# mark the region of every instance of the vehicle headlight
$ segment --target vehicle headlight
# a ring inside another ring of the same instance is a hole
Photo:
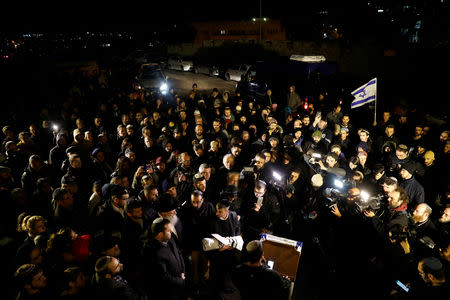
[[[166,83],[164,83],[160,86],[160,90],[162,94],[166,94],[168,89],[168,87]]]

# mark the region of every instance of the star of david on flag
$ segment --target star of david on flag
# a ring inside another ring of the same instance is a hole
[[[350,93],[356,98],[352,101],[351,105],[351,109],[356,108],[368,103],[372,102],[376,100],[376,94],[377,78],[374,78],[367,83]]]

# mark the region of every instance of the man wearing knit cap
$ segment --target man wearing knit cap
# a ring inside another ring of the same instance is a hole
[[[400,175],[403,180],[400,182],[399,186],[405,189],[409,197],[410,201],[408,207],[410,210],[416,207],[416,205],[425,201],[424,197],[425,197],[424,189],[422,185],[415,179],[414,174],[416,169],[415,162],[411,160],[403,164],[400,170]]]
[[[243,300],[252,299],[288,299],[289,289],[289,280],[285,279],[277,272],[267,266],[264,259],[262,242],[258,240],[251,240],[246,247],[246,259],[244,263],[235,267],[232,272],[232,280],[235,285],[239,289],[240,295]]]

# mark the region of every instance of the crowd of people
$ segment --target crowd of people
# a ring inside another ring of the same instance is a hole
[[[389,297],[432,297],[448,293],[450,274],[449,132],[447,128],[426,122],[420,112],[405,108],[400,110],[386,109],[378,122],[354,123],[354,111],[342,104],[342,99],[328,99],[323,92],[305,104],[301,88],[290,87],[284,99],[273,99],[271,91],[260,102],[226,91],[201,92],[195,82],[187,95],[180,95],[172,88],[166,96],[142,90],[137,84],[127,88],[111,86],[106,72],[89,76],[79,74],[61,83],[66,88],[59,104],[44,104],[33,120],[23,120],[16,116],[4,121],[0,163],[0,190],[3,207],[0,217],[4,266],[1,277],[14,284],[9,287],[8,297],[18,299],[79,299],[93,295],[102,299],[213,299],[237,289],[243,299],[288,299],[290,278],[269,268],[265,261],[260,240],[262,232],[303,242],[305,253],[300,260],[306,276],[321,278],[321,284],[336,287],[341,291],[323,289],[310,292],[320,296],[332,294]],[[243,241],[242,251],[230,244],[218,243],[216,247],[205,248],[205,239],[212,238],[211,234]],[[395,282],[406,285],[407,293]]]

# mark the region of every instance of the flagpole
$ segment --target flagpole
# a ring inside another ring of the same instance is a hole
[[[374,124],[376,124],[376,120],[377,104],[377,87],[378,85],[376,80],[375,91],[375,102],[374,117]]]

